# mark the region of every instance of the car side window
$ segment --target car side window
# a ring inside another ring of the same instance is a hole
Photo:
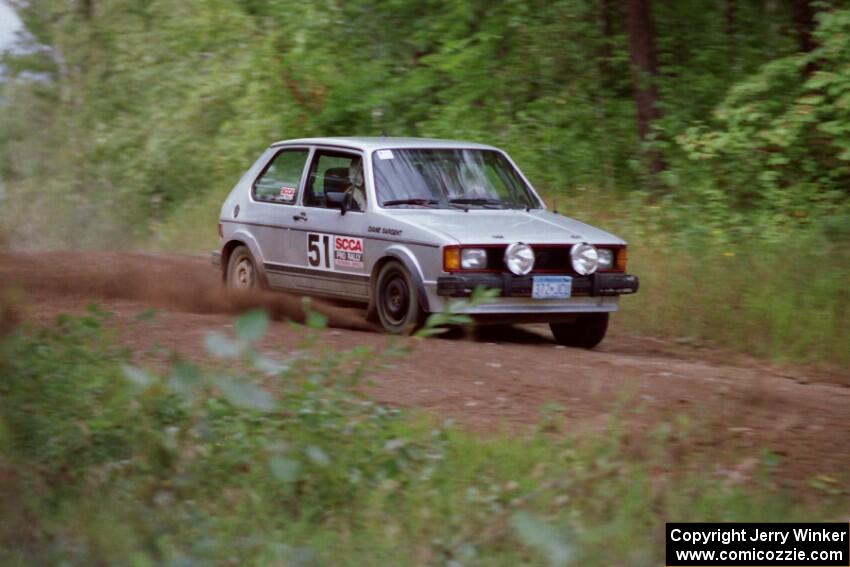
[[[253,198],[258,201],[286,204],[295,204],[297,200],[298,190],[308,153],[308,149],[290,149],[280,151],[269,163],[253,185]]]
[[[350,192],[352,196],[352,211],[364,211],[366,204],[365,189],[362,158],[360,155],[328,150],[318,150],[315,154],[309,171],[305,189],[304,206],[315,207],[329,207],[326,197],[328,193],[343,193]]]

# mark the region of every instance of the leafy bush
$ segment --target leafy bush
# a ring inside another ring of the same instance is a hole
[[[254,348],[268,322],[262,313],[248,313],[235,322],[235,337],[212,334],[206,340],[213,362],[203,367],[177,360],[164,372],[150,372],[132,364],[132,354],[113,348],[103,322],[109,315],[95,311],[81,318],[62,317],[53,329],[18,332],[2,343],[0,417],[0,560],[13,563],[104,565],[453,565],[656,565],[664,554],[660,538],[664,520],[757,520],[831,517],[831,507],[798,505],[756,482],[747,494],[706,473],[709,457],[683,460],[683,447],[689,443],[686,422],[660,426],[649,438],[631,439],[613,424],[605,435],[576,438],[558,432],[554,421],[543,431],[521,436],[479,438],[376,404],[362,394],[361,381],[371,368],[407,353],[410,346],[394,344],[381,354],[358,348],[336,353],[321,349],[316,332],[306,327],[295,355],[285,361],[271,358]],[[764,459],[760,473],[768,479],[777,459]],[[321,327],[321,316],[312,315],[310,325]]]
[[[679,139],[690,158],[710,164],[701,173],[729,198],[729,211],[751,211],[750,221],[762,230],[774,231],[774,236],[797,226],[821,221],[835,215],[843,219],[842,241],[847,239],[850,217],[847,188],[850,176],[850,80],[846,72],[850,54],[846,39],[850,29],[850,9],[821,11],[815,35],[819,47],[808,54],[793,54],[766,63],[752,76],[733,86],[713,114],[713,126],[691,126]],[[806,80],[801,79],[807,67],[814,70]]]
[[[101,321],[103,315],[95,311],[82,318],[60,317],[55,328],[38,330],[32,338],[3,343],[2,357],[4,378],[0,385],[0,405],[6,430],[8,446],[20,458],[35,461],[50,478],[77,481],[81,473],[94,466],[128,459],[141,431],[136,424],[126,419],[125,410],[132,400],[131,393],[124,384],[117,367],[104,365],[103,361],[124,357],[114,347],[103,344]]]

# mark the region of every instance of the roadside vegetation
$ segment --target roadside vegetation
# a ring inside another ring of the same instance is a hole
[[[545,411],[537,429],[524,434],[474,436],[434,419],[379,405],[361,394],[370,372],[417,347],[396,342],[380,353],[359,347],[335,353],[321,347],[322,316],[310,314],[299,343],[285,346],[290,358],[274,358],[255,349],[269,322],[262,312],[251,312],[234,321],[233,334],[212,333],[205,338],[211,361],[200,365],[176,358],[158,368],[144,368],[110,339],[109,314],[93,307],[83,316],[61,316],[53,326],[16,329],[0,343],[0,563],[6,565],[442,565],[454,567],[482,565],[659,565],[663,560],[664,521],[836,521],[845,510],[835,483],[812,483],[803,494],[776,481],[782,458],[766,451],[744,476],[722,471],[715,456],[691,452],[691,426],[685,418],[661,423],[647,434],[623,431],[614,415],[604,432],[574,436]]]
[[[848,191],[850,180],[848,44],[850,9],[841,1],[722,2],[565,0],[540,2],[401,1],[293,2],[282,0],[86,0],[12,0],[26,28],[25,38],[2,58],[3,79],[0,83],[0,217],[7,240],[15,247],[150,248],[207,253],[216,243],[215,225],[220,202],[244,170],[271,140],[314,135],[399,135],[459,138],[492,143],[507,148],[553,208],[620,233],[631,242],[631,270],[642,277],[642,294],[626,301],[625,316],[616,319],[637,333],[657,333],[795,361],[842,364],[850,361],[846,280],[850,277]]]

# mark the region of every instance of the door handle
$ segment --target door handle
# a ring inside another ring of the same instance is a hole
[[[304,221],[308,220],[306,213],[302,211],[301,213],[292,217],[294,221]]]

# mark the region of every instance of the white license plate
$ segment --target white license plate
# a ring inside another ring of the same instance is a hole
[[[562,299],[571,297],[572,285],[572,278],[569,276],[533,276],[532,297],[535,299]]]

